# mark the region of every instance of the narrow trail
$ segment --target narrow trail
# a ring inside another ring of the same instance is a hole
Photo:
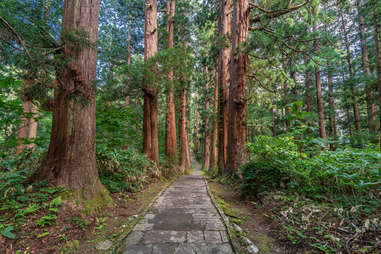
[[[201,174],[199,165],[192,157],[192,162],[195,169],[192,175],[188,176],[182,176],[163,192],[163,194],[159,197],[145,216],[133,229],[133,230],[124,241],[121,253],[126,254],[168,254],[172,253],[181,254],[226,254],[234,253],[228,239],[225,227],[207,192],[205,182]]]

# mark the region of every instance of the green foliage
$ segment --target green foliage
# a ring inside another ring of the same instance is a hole
[[[98,164],[101,182],[112,192],[127,191],[133,192],[141,189],[146,184],[150,182],[154,177],[158,177],[160,173],[159,169],[143,154],[138,152],[133,148],[109,150],[104,146],[98,146],[97,153],[97,162]]]
[[[266,191],[280,189],[292,192],[297,192],[315,200],[323,200],[329,202],[335,201],[344,206],[360,206],[360,209],[368,213],[374,210],[380,205],[377,196],[381,187],[381,153],[379,149],[372,148],[364,149],[347,148],[334,151],[321,152],[312,158],[307,158],[305,154],[298,152],[296,145],[291,137],[274,138],[265,136],[258,136],[253,143],[248,144],[248,150],[250,154],[250,162],[242,166],[241,170],[243,178],[243,183],[241,187],[244,194],[249,195],[265,194]]]

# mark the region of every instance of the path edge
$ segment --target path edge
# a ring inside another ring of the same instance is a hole
[[[208,195],[212,201],[213,206],[214,206],[221,217],[222,219],[228,234],[230,243],[232,247],[234,253],[237,253],[237,251],[239,248],[238,244],[234,241],[233,240],[233,236],[236,236],[233,234],[234,230],[228,218],[223,211],[219,206],[217,202],[214,197],[214,196],[210,190],[206,177],[203,174],[204,185],[205,183]]]
[[[149,210],[157,200],[160,196],[161,197],[164,192],[181,176],[176,176],[178,177],[174,177],[174,179],[170,181],[168,185],[159,192],[152,200],[143,210],[138,216],[132,223],[133,226],[130,229],[121,239],[118,239],[117,244],[113,245],[115,246],[107,253],[113,254],[117,254],[120,249],[120,248],[122,245],[122,241],[128,238],[128,236],[132,233],[134,228],[138,223],[141,219],[142,220]]]

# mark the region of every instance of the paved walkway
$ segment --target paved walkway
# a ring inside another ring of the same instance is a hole
[[[142,220],[137,224],[129,235],[124,241],[121,253],[126,254],[216,254],[229,254],[233,253],[232,249],[227,236],[226,230],[217,211],[213,205],[209,196],[202,176],[200,174],[198,162],[193,162],[196,168],[194,172],[191,176],[184,176],[180,178],[169,187],[166,190],[157,200]]]

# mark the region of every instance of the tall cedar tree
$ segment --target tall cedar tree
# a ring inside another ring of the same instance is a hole
[[[57,70],[57,80],[58,87],[55,91],[52,126],[49,149],[40,169],[36,172],[35,177],[40,180],[50,180],[69,189],[81,191],[85,197],[98,197],[102,192],[102,187],[99,180],[95,154],[95,113],[96,105],[94,84],[96,77],[97,51],[95,47],[88,45],[80,50],[69,41],[66,41],[63,51],[66,56],[71,58],[67,68]],[[96,43],[98,31],[98,21],[100,0],[65,0],[63,8],[62,25],[62,34],[67,32],[72,33],[79,30],[86,32],[91,43]]]
[[[211,136],[211,146],[210,161],[209,172],[213,173],[217,165],[217,148],[218,128],[218,74],[216,70],[215,76],[214,89],[214,93],[213,118]]]
[[[205,105],[204,126],[204,135],[203,152],[202,167],[204,170],[208,170],[210,165],[210,140],[209,119],[209,108],[210,100],[208,95],[209,93],[209,85],[210,81],[209,76],[209,72],[208,67],[205,67],[206,77],[206,81],[205,85],[206,93],[204,104]]]
[[[174,93],[173,82],[173,72],[172,68],[169,72],[167,77],[169,82],[167,98],[166,99],[167,104],[166,121],[165,154],[168,158],[171,163],[177,164],[177,141],[176,130],[175,107]],[[166,4],[167,24],[166,28],[168,35],[168,49],[173,48],[174,44],[174,20],[175,8],[176,0],[167,0]]]
[[[224,173],[226,169],[227,157],[228,133],[228,123],[229,101],[230,71],[229,73],[230,56],[231,52],[230,47],[228,43],[226,43],[230,41],[231,33],[231,0],[221,0],[220,3],[220,13],[218,23],[219,39],[222,45],[220,45],[218,59],[218,78],[219,100],[219,126],[218,141],[219,139],[218,163],[219,171]]]
[[[243,163],[246,156],[246,72],[248,64],[248,56],[244,49],[245,45],[244,45],[248,37],[249,19],[249,4],[248,0],[236,0],[234,3],[233,22],[232,37],[232,53],[230,75],[231,75],[229,105],[229,124],[228,147],[228,157],[227,166],[231,173],[235,174],[242,163]]]
[[[145,83],[143,88],[144,96],[143,119],[143,151],[147,156],[150,159],[158,165],[159,164],[158,131],[158,105],[157,107],[158,100],[157,83],[149,84]],[[157,0],[146,0],[145,9],[145,21],[144,44],[144,60],[147,61],[151,58],[154,57],[157,51],[158,44],[157,21]],[[151,70],[155,73],[157,70],[155,64]]]

